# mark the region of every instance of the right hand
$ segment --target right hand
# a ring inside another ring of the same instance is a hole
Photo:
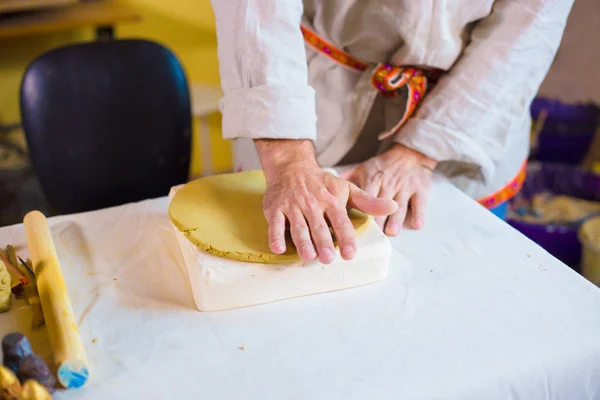
[[[343,258],[348,260],[354,257],[356,246],[354,229],[347,213],[347,208],[354,208],[367,214],[378,216],[385,216],[395,213],[397,206],[394,201],[371,196],[353,184],[321,169],[315,159],[311,144],[309,149],[303,141],[274,140],[267,144],[262,141],[257,141],[257,147],[264,169],[267,182],[267,189],[263,203],[263,208],[269,227],[269,241],[271,250],[276,254],[282,254],[286,251],[285,233],[287,220],[293,241],[303,262],[309,262],[318,258],[320,262],[327,264],[335,260],[335,250],[329,224],[333,229]],[[281,157],[282,152],[287,153],[288,157]]]

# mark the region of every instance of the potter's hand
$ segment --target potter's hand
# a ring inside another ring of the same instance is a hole
[[[271,250],[276,254],[282,254],[286,250],[285,233],[286,219],[289,223],[292,239],[303,261],[308,262],[318,258],[323,263],[331,263],[335,257],[333,241],[328,222],[331,226],[341,249],[341,254],[344,259],[352,259],[355,252],[355,235],[353,226],[347,214],[347,206],[371,215],[386,216],[392,214],[396,209],[396,204],[392,201],[371,196],[353,184],[322,170],[316,162],[312,142],[305,140],[255,140],[256,146],[264,169],[267,187],[263,203],[264,213],[269,225],[269,241]]]
[[[388,236],[394,236],[398,234],[404,224],[414,229],[420,229],[424,223],[426,201],[432,178],[432,171],[437,167],[437,162],[419,153],[401,145],[396,144],[386,152],[370,159],[363,163],[359,164],[342,174],[343,177],[354,183],[371,195],[384,199],[393,199],[398,203],[398,209],[394,214],[388,217],[376,217],[375,220]],[[410,208],[410,218],[406,217]]]

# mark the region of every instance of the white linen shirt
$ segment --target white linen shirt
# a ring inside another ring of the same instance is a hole
[[[224,93],[221,103],[224,139],[247,139],[241,148],[245,169],[261,167],[249,139],[264,138],[309,139],[314,141],[318,161],[324,167],[335,166],[353,146],[359,135],[375,136],[395,125],[404,112],[404,101],[384,99],[384,116],[367,124],[368,117],[379,94],[370,84],[370,74],[379,62],[441,69],[447,72],[427,95],[416,113],[392,140],[418,151],[439,162],[438,170],[475,199],[486,196],[506,185],[517,173],[528,154],[530,125],[529,106],[550,66],[559,44],[573,0],[430,0],[212,0],[216,18],[221,82]],[[371,66],[366,72],[355,72],[336,63],[327,57],[305,46],[299,26],[303,23],[325,39]]]

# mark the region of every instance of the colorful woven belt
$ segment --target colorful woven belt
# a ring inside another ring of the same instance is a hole
[[[404,123],[414,114],[429,88],[436,83],[442,72],[441,70],[423,70],[412,67],[400,67],[384,63],[378,63],[371,76],[371,84],[386,97],[393,97],[398,95],[398,90],[404,86],[408,89],[408,97],[404,114],[401,119],[391,130],[380,135],[378,139],[383,140],[397,133]],[[342,66],[357,72],[363,72],[368,69],[369,65],[357,59],[330,43],[308,28],[301,26],[301,30],[306,44]],[[518,174],[503,188],[495,193],[477,201],[488,209],[492,209],[515,196],[521,189],[526,176],[526,169],[527,163],[525,162]]]
[[[523,186],[526,177],[527,165],[527,161],[525,161],[516,176],[504,187],[493,194],[477,201],[488,209],[492,209],[513,198],[517,194],[519,193]]]

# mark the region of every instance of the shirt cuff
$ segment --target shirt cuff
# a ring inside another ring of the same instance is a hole
[[[232,90],[220,101],[220,108],[223,115],[222,126],[224,139],[248,138],[253,139],[303,139],[316,140],[316,125],[315,92],[313,88],[309,86],[300,87],[277,85],[266,85]]]
[[[431,121],[415,118],[410,118],[394,138],[394,142],[421,153],[439,163],[447,161],[460,162],[471,166],[473,176],[486,182],[489,182],[495,171],[495,166],[493,162],[483,150],[467,136],[435,123]]]

